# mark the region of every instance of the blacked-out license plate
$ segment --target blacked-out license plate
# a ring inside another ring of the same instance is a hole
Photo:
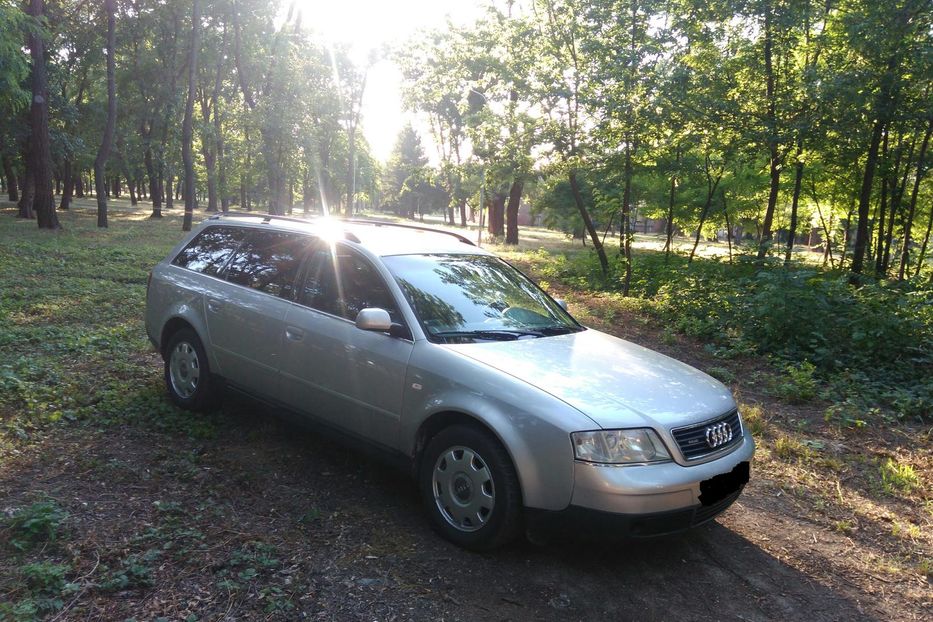
[[[730,472],[715,476],[700,483],[700,502],[705,506],[713,505],[741,489],[750,480],[750,462],[741,462]]]

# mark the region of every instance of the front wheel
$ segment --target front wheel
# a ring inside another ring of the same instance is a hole
[[[419,480],[423,502],[434,528],[447,539],[465,548],[476,550],[488,550],[505,544],[518,534],[521,526],[521,511],[522,503],[520,485],[509,455],[499,441],[490,434],[476,427],[464,425],[455,425],[445,429],[430,440],[422,458]]]
[[[199,338],[193,330],[186,328],[175,332],[169,340],[166,349],[164,368],[165,383],[169,394],[173,402],[183,408],[196,411],[205,411],[215,406],[217,402],[217,392],[213,383],[205,350]]]

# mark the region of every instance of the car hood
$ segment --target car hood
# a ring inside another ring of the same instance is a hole
[[[736,407],[731,393],[723,384],[694,368],[654,351],[594,330],[589,329],[581,332],[551,337],[443,346],[532,385],[567,403],[588,416],[603,428],[633,427],[644,426],[670,428],[702,421],[725,413]]]

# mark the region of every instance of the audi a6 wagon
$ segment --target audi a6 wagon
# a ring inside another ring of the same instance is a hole
[[[302,220],[232,213],[207,219],[152,269],[147,292],[146,329],[164,360],[165,384],[173,402],[194,411],[214,406],[223,390],[240,391],[335,429],[354,443],[381,448],[410,464],[431,523],[446,538],[464,547],[488,550],[527,530],[575,527],[585,533],[596,525],[620,536],[649,536],[679,531],[708,521],[732,504],[748,481],[754,446],[731,394],[720,382],[674,359],[581,325],[555,300],[510,264],[459,235],[412,226],[372,221]]]

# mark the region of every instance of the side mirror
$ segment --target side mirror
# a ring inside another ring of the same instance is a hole
[[[562,299],[555,299],[555,302],[564,310],[569,312],[568,310],[566,301]]]
[[[362,330],[382,332],[386,332],[390,330],[392,326],[392,321],[390,315],[386,310],[379,308],[367,308],[360,311],[355,322],[356,327]]]

